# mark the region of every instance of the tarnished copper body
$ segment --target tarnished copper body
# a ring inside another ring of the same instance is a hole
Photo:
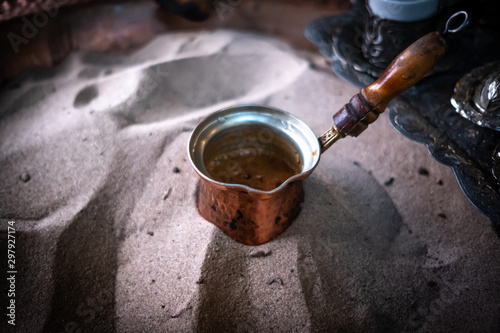
[[[271,194],[254,193],[243,190],[233,190],[226,188],[221,188],[205,180],[201,180],[198,199],[198,208],[201,215],[207,220],[214,224],[230,237],[239,242],[249,245],[258,245],[270,241],[287,229],[300,212],[304,197],[304,193],[301,180],[290,183],[282,189]]]
[[[302,181],[312,173],[318,162],[321,148],[316,136],[303,122],[286,112],[269,107],[257,105],[241,105],[222,110],[207,117],[198,126],[192,134],[188,147],[190,160],[201,179],[198,194],[197,202],[200,215],[214,224],[234,240],[249,245],[257,245],[265,243],[280,235],[292,222],[300,212],[304,198]],[[261,156],[267,156],[285,162],[295,171],[285,178],[279,178],[274,186],[275,177],[281,167],[272,166],[270,171],[262,162]],[[213,172],[213,163],[219,163],[219,170],[224,170],[222,175]],[[231,158],[235,152],[240,153],[243,158]],[[242,171],[245,178],[238,178],[238,171]],[[263,179],[260,184],[256,179]]]

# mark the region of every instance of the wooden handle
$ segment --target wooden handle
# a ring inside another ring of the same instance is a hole
[[[333,116],[334,125],[337,131],[344,135],[358,136],[371,123],[377,119],[379,114],[383,112],[392,99],[418,82],[432,69],[446,51],[447,45],[445,39],[437,32],[432,32],[422,37],[407,48],[392,61],[382,75],[371,85],[363,89],[356,95]]]

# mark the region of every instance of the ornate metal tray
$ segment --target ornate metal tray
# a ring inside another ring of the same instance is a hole
[[[461,34],[447,37],[449,46],[446,56],[429,76],[394,100],[389,105],[389,116],[392,123],[397,130],[408,138],[426,145],[431,155],[438,161],[452,168],[462,191],[474,206],[493,221],[496,227],[500,226],[500,132],[479,126],[460,116],[450,102],[456,82],[473,69],[500,58],[498,38],[500,30],[486,25],[480,21],[473,21]],[[361,51],[366,23],[370,18],[364,2],[359,0],[348,14],[323,18],[309,24],[305,32],[307,38],[318,46],[322,54],[332,59],[332,68],[337,75],[360,87],[364,87],[373,83],[383,70],[371,64]],[[443,29],[445,20],[454,12],[444,10],[439,16],[434,30]]]

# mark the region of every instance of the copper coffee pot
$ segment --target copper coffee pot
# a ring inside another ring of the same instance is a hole
[[[307,125],[287,112],[265,106],[255,105],[242,105],[221,110],[202,120],[192,133],[188,145],[188,155],[195,170],[201,178],[198,199],[198,208],[202,217],[211,222],[236,241],[249,245],[258,245],[268,242],[284,231],[300,212],[304,196],[302,181],[311,174],[319,161],[320,155],[338,140],[347,136],[358,136],[382,113],[392,99],[421,80],[436,64],[447,49],[446,35],[460,30],[468,23],[468,15],[464,12],[458,12],[448,19],[444,33],[434,32],[427,34],[412,44],[392,61],[384,72],[375,82],[352,97],[349,102],[333,115],[333,126],[317,139]],[[462,20],[455,29],[450,28],[455,20]]]

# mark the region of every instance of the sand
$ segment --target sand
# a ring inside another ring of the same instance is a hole
[[[186,148],[190,132],[203,117],[223,107],[241,103],[260,103],[284,109],[304,120],[318,136],[331,125],[331,116],[359,90],[334,75],[318,56],[295,51],[283,43],[264,36],[227,31],[165,34],[135,53],[124,57],[76,52],[55,69],[29,69],[0,90],[0,220],[2,261],[6,258],[8,221],[16,222],[16,327],[7,324],[6,310],[2,302],[2,332],[48,332],[400,332],[496,332],[500,331],[500,240],[490,221],[470,204],[460,190],[450,169],[431,159],[424,146],[408,140],[391,127],[386,113],[359,137],[342,139],[323,155],[315,173],[304,182],[306,196],[302,212],[289,229],[272,242],[253,248],[235,242],[197,214],[195,195],[199,181],[187,158]]]

